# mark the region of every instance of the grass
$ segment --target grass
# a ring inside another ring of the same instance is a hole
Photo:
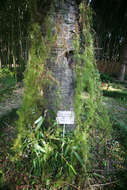
[[[118,164],[116,165],[120,170],[120,172],[117,172],[114,177],[118,180],[122,180],[117,184],[118,188],[115,185],[115,189],[123,190],[126,181],[126,177],[125,166],[123,166],[123,162],[127,159],[127,125],[127,93],[126,82],[125,84],[117,83],[112,83],[108,84],[108,89],[107,87],[107,83],[103,84],[102,89],[105,93],[103,99],[103,103],[105,107],[108,111],[110,117],[113,124],[113,129],[114,142],[115,145],[111,144],[116,148],[112,148],[113,153],[117,158],[119,155],[119,159],[122,164]],[[24,168],[26,163],[22,163],[22,167],[21,165],[15,166],[11,161],[11,157],[13,154],[13,152],[11,148],[13,144],[14,140],[16,136],[16,127],[15,129],[16,124],[15,123],[17,119],[16,110],[13,110],[10,114],[0,120],[0,189],[2,190],[11,189],[15,189],[15,184],[12,183],[19,181],[18,182],[18,183],[22,184],[26,184],[28,180],[37,181],[37,179],[30,179],[30,178],[29,174],[25,173],[25,168],[24,170],[24,174],[21,170],[24,164]],[[7,86],[9,87],[14,86],[14,82],[8,82],[10,83],[6,85],[7,81],[9,81],[9,77],[8,80],[4,83],[5,82],[2,83],[3,87]],[[84,93],[81,98],[87,99],[88,97],[88,93]],[[3,91],[5,92],[1,95],[3,96],[8,96],[8,91]],[[26,182],[23,181],[26,180]],[[25,189],[25,185],[24,186]]]
[[[13,185],[13,183],[11,183],[11,181],[16,174],[15,173],[15,169],[14,165],[11,161],[11,157],[13,154],[13,152],[11,148],[13,144],[14,140],[16,136],[16,130],[15,125],[16,127],[15,121],[17,120],[17,116],[15,108],[13,111],[6,116],[5,116],[1,119],[0,120],[0,190],[8,190],[15,189]]]
[[[103,98],[105,103],[107,104],[108,111],[114,115],[115,117],[117,112],[117,115],[120,115],[120,118],[123,120],[125,120],[125,117],[123,117],[124,113],[126,116],[127,112],[127,84],[110,83],[108,87],[106,87],[106,82],[102,87],[104,98]]]
[[[107,87],[109,88],[105,88],[106,84],[102,86],[103,93],[104,97],[103,96],[103,101],[108,111],[110,116],[114,123],[114,125],[121,126],[121,124],[127,127],[127,83],[109,83],[111,84]]]
[[[0,148],[1,146],[0,155],[0,160],[1,158],[1,157],[6,158],[8,157],[11,149],[11,147],[13,143],[13,141],[16,136],[16,131],[15,124],[16,126],[15,122],[17,119],[18,118],[16,112],[18,110],[14,109],[13,109],[11,113],[10,113],[6,116],[5,116],[1,119],[0,120]]]
[[[126,183],[127,177],[126,173],[127,167],[126,169],[127,159],[127,83],[121,83],[115,82],[109,84],[108,88],[105,88],[106,84],[102,86],[103,93],[104,97],[103,98],[103,102],[106,108],[107,109],[113,125],[113,134],[114,142],[118,144],[119,145],[118,150],[118,155],[115,153],[122,161],[123,162],[119,161],[119,164],[116,164],[116,166],[121,168],[120,171],[117,171],[114,176],[118,179],[119,182],[118,182],[116,187],[114,188],[117,190],[125,190],[126,188]]]

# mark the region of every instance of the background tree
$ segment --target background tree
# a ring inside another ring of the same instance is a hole
[[[24,0],[20,2],[15,1],[13,2],[8,0],[6,1],[1,0],[0,14],[0,42],[0,52],[1,68],[9,67],[11,70],[15,70],[16,74],[17,76],[17,74],[21,75],[24,72],[26,64],[28,59],[29,39],[29,34],[30,16],[31,18],[29,2],[26,0]]]
[[[127,26],[126,28],[127,22],[127,1],[125,0],[112,0],[108,1],[104,0],[101,1],[97,0],[93,0],[91,3],[93,8],[95,12],[94,20],[95,22],[94,27],[96,31],[99,38],[99,45],[102,49],[102,58],[113,60],[115,59],[120,60],[121,68],[119,79],[122,80],[124,79],[126,63],[126,57],[127,53],[125,53],[126,51],[126,46],[127,40],[126,42],[127,30]]]

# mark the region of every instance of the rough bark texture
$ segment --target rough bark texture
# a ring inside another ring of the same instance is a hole
[[[125,74],[126,70],[126,64],[122,64],[121,66],[121,70],[119,79],[121,82],[124,81]]]
[[[125,72],[126,72],[127,58],[127,45],[124,41],[124,43],[121,49],[120,61],[121,63],[121,69],[119,79],[120,81],[124,81]]]
[[[74,110],[74,104],[73,106],[74,101],[75,75],[74,71],[75,61],[73,54],[74,53],[74,49],[73,42],[75,34],[78,33],[78,17],[77,19],[78,12],[78,8],[75,0],[68,0],[60,1],[54,0],[54,9],[50,12],[50,16],[53,24],[53,26],[52,30],[56,32],[57,32],[57,37],[56,44],[52,50],[51,53],[51,57],[52,57],[48,62],[48,69],[50,70],[53,77],[54,78],[53,83],[51,86],[49,85],[46,90],[46,97],[48,101],[48,109],[56,112],[58,110],[68,110],[66,111]],[[76,127],[74,125],[72,126],[68,126],[69,129]]]

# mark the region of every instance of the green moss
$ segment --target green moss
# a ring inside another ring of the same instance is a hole
[[[76,69],[76,81],[75,104],[76,119],[77,125],[77,129],[81,134],[86,136],[88,138],[85,138],[87,146],[87,151],[85,153],[88,160],[89,164],[86,165],[87,171],[92,167],[99,167],[98,163],[101,163],[100,157],[102,160],[106,158],[106,146],[107,141],[111,139],[111,133],[112,129],[110,121],[107,112],[103,106],[102,101],[102,95],[100,81],[100,77],[96,66],[96,62],[94,57],[93,38],[91,30],[91,26],[92,12],[90,8],[85,6],[87,5],[83,2],[80,7],[81,14],[80,15],[80,23],[82,30],[82,48],[80,48],[80,41],[78,38],[75,42],[75,47]],[[95,161],[93,164],[93,158],[96,154],[95,151],[98,147],[97,153],[99,156],[99,160],[96,156]],[[82,98],[83,94],[87,94],[87,98]],[[77,135],[77,130],[76,133]]]
[[[15,150],[21,154],[22,150],[22,144],[24,140],[24,139],[29,135],[27,134],[32,132],[32,127],[34,122],[41,114],[44,107],[45,101],[43,97],[43,92],[45,84],[49,82],[48,73],[49,75],[48,71],[46,74],[45,68],[46,60],[48,57],[50,50],[52,42],[53,44],[53,39],[51,35],[51,31],[49,27],[47,27],[47,33],[46,37],[42,37],[40,26],[36,23],[34,23],[32,27],[32,32],[30,33],[31,41],[31,48],[29,54],[29,61],[25,72],[24,83],[24,94],[22,108],[18,111],[18,115],[19,117],[17,125],[18,125],[18,136],[15,143],[14,148]]]

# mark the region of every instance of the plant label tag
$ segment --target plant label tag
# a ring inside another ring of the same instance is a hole
[[[58,111],[57,114],[56,120],[58,124],[74,124],[75,116],[74,111]]]

